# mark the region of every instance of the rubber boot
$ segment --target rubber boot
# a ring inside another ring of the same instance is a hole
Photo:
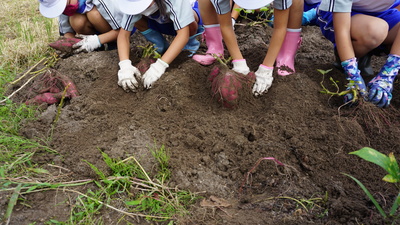
[[[362,76],[373,76],[374,74],[373,67],[372,69],[371,63],[372,53],[370,52],[364,56],[359,58],[358,61],[358,67],[360,71]]]
[[[199,48],[200,46],[200,42],[195,38],[198,36],[204,33],[204,28],[203,26],[199,26],[198,30],[197,28],[197,33],[194,35],[190,36],[188,42],[183,49],[188,51],[191,53],[187,56],[189,57],[192,57],[196,52]]]
[[[373,68],[372,68],[371,64],[371,60],[373,53],[372,51],[368,53],[365,56],[358,58],[358,69],[360,70],[360,74],[363,76],[373,76],[374,74]],[[335,61],[333,64],[336,68],[343,72],[343,69],[341,65],[341,61],[336,48],[334,49]]]
[[[146,39],[154,44],[155,44],[156,51],[160,54],[162,54],[168,49],[169,45],[169,44],[161,33],[152,29],[148,29],[140,33],[146,38]]]
[[[214,54],[218,55],[218,56],[222,57],[224,53],[224,49],[222,41],[222,36],[220,28],[220,26],[217,26],[213,27],[206,27],[204,32],[204,36],[208,49],[206,53],[206,55],[199,55],[197,54],[193,56],[193,59],[203,65],[209,65],[215,62],[216,60],[213,55]]]
[[[296,52],[299,48],[301,44],[302,40],[301,35],[300,37],[301,32],[293,32],[287,31],[286,36],[276,60],[276,63],[277,73],[282,76],[290,75],[294,73],[295,72],[294,63]]]

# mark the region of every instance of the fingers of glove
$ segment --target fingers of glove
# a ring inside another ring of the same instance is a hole
[[[158,79],[151,74],[147,74],[147,72],[143,77],[143,84],[146,89],[150,89],[152,85],[152,84]]]
[[[344,96],[344,102],[347,103],[353,101],[354,97],[353,94],[349,94],[351,93],[347,94]]]
[[[381,108],[386,108],[390,103],[390,101],[391,97],[389,97],[389,93],[391,95],[390,93],[384,92],[383,91],[383,95],[381,101],[376,105]]]
[[[122,87],[125,91],[131,91],[135,92],[137,87],[138,87],[138,82],[133,78],[129,79],[124,79],[118,82],[118,85]]]
[[[90,35],[78,34],[77,35],[76,33],[75,37],[83,39],[87,37],[87,36],[91,36]]]
[[[82,40],[78,42],[71,47],[73,48],[78,48],[84,45],[85,45],[85,40]]]
[[[135,92],[137,87],[138,87],[138,83],[135,78],[131,78],[133,79],[128,79],[124,81],[125,86],[129,88],[130,90]]]
[[[133,73],[137,80],[142,80],[142,76],[139,70],[135,67],[133,67]]]
[[[370,90],[368,98],[370,102],[374,104],[378,104],[381,100],[383,96],[383,92],[382,88],[378,87],[372,87]]]
[[[81,47],[79,48],[78,48],[74,50],[73,49],[73,53],[78,54],[76,53],[80,53],[86,50],[84,49],[86,48]]]

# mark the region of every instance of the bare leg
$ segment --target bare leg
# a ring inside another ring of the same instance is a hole
[[[358,14],[351,17],[351,27],[350,31],[351,35],[352,43],[356,57],[361,57],[365,55],[372,50],[381,45],[388,35],[388,24],[383,20],[379,18],[365,15],[361,14]]]

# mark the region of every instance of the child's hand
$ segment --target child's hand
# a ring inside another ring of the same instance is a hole
[[[349,82],[349,83],[346,90],[355,89],[359,92],[362,97],[365,98],[367,97],[367,88],[358,68],[357,58],[352,58],[341,62],[342,67],[343,67],[346,78]],[[345,102],[353,101],[354,97],[353,94],[346,94],[345,97]]]
[[[400,62],[400,56],[390,54],[385,64],[380,71],[377,76],[370,81],[368,85],[370,89],[368,97],[369,101],[375,104],[379,107],[385,108],[389,105],[392,98],[393,83],[395,79],[398,74]]]
[[[263,94],[268,91],[268,89],[272,86],[273,78],[272,76],[273,72],[273,68],[269,68],[261,64],[255,74],[256,78],[256,81],[253,87],[253,89],[252,91],[255,96],[259,96]]]
[[[79,35],[79,34],[75,36],[83,39],[77,43],[73,45],[74,50],[73,53],[87,52],[91,52],[98,48],[102,47],[101,46],[100,40],[97,35]]]
[[[250,72],[250,71],[249,67],[248,67],[245,59],[240,59],[238,60],[233,60],[232,62],[233,66],[232,70],[238,73],[240,73],[246,75]]]
[[[143,76],[143,84],[146,89],[150,89],[153,83],[157,81],[165,72],[165,71],[169,66],[168,64],[159,58],[155,63],[151,64],[150,68],[149,68]]]
[[[137,86],[138,88],[138,83],[136,79],[135,80],[135,75],[139,80],[141,77],[141,75],[138,69],[132,65],[130,60],[124,60],[119,62],[120,69],[118,72],[118,85],[122,87],[125,91],[129,91],[136,92]]]

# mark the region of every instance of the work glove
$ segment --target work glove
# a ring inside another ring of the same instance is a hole
[[[397,55],[390,54],[385,64],[382,68],[380,72],[368,83],[368,87],[370,88],[368,97],[369,101],[378,106],[379,107],[384,108],[388,107],[392,98],[393,83],[398,73],[400,56],[395,56]]]
[[[83,35],[79,34],[75,36],[83,39],[77,43],[73,45],[74,50],[73,53],[87,52],[91,52],[98,48],[102,47],[101,46],[100,40],[97,35]]]
[[[346,90],[355,89],[357,90],[364,99],[366,99],[367,95],[367,88],[358,68],[358,65],[356,57],[349,59],[342,62],[341,61],[341,65],[344,70],[344,72],[346,76],[346,78],[349,82],[347,86]],[[349,93],[344,96],[344,99],[345,103],[352,101],[353,101],[354,97],[352,93]]]
[[[150,89],[151,88],[153,83],[157,81],[165,72],[165,71],[169,66],[168,64],[159,58],[156,62],[151,64],[150,67],[143,76],[143,84],[146,89]]]
[[[139,79],[141,78],[141,74],[139,70],[136,67],[132,66],[131,62],[129,59],[121,61],[119,63],[120,70],[118,72],[118,85],[122,87],[125,91],[130,92],[128,91],[136,92],[137,86],[138,88],[138,83],[135,77]]]
[[[272,73],[273,75],[273,67],[268,67],[261,64],[256,72],[255,71],[256,80],[255,84],[254,84],[252,92],[256,97],[261,95],[267,92],[270,87],[271,87],[273,80]]]
[[[232,62],[233,66],[232,70],[238,73],[240,73],[246,75],[250,72],[250,71],[249,67],[248,67],[245,59],[239,59],[237,60],[233,60]]]

